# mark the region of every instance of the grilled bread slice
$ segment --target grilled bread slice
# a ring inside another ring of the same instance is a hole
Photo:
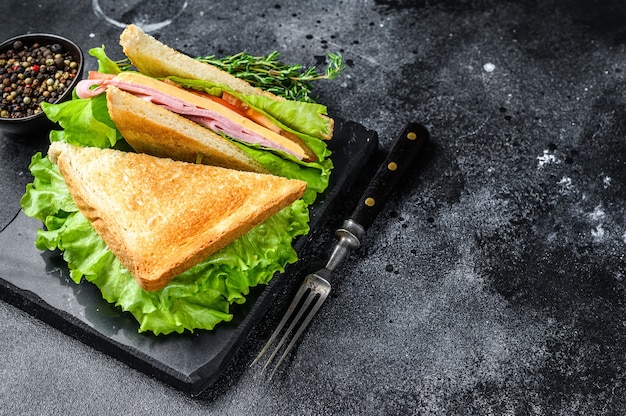
[[[216,252],[300,197],[306,188],[306,182],[271,175],[240,171],[109,149],[76,146],[55,141],[49,148],[49,157],[58,167],[78,208],[87,218],[112,252],[131,273],[143,289],[153,291],[163,288],[176,276]]]
[[[147,34],[139,27],[131,24],[120,34],[120,43],[124,53],[141,73],[157,78],[176,76],[183,78],[209,80],[228,87],[234,91],[246,95],[262,95],[281,102],[283,98],[254,86],[245,81],[230,74],[213,65],[196,60],[189,56],[175,50]],[[322,139],[329,140],[333,137],[334,121],[331,117],[320,115],[328,123],[329,129]]]
[[[173,112],[110,85],[107,89],[107,106],[111,118],[122,135],[131,147],[138,152],[192,163],[196,162],[239,170],[267,173],[265,168],[230,141],[186,118]]]

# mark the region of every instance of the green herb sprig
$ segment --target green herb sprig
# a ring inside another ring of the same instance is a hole
[[[255,86],[279,96],[296,101],[315,102],[310,95],[312,88],[312,82],[322,79],[332,80],[336,78],[345,67],[340,53],[327,53],[329,63],[324,73],[319,73],[316,67],[304,68],[303,64],[289,65],[279,61],[279,52],[273,52],[266,56],[253,56],[243,51],[234,55],[219,58],[214,55],[196,58],[199,61],[211,64],[244,80]]]
[[[118,67],[120,71],[126,71],[133,70],[133,66],[129,58],[125,58],[120,60],[114,61],[115,63]]]
[[[306,68],[301,64],[289,65],[279,61],[280,54],[275,51],[266,56],[254,56],[245,52],[241,52],[231,56],[219,57],[212,55],[194,58],[198,61],[211,64],[237,77],[245,80],[252,85],[284,98],[295,101],[314,102],[310,94],[313,88],[312,82],[323,79],[334,80],[345,68],[341,53],[328,53],[328,65],[324,73],[319,73],[316,67]],[[115,62],[120,70],[124,71],[132,69],[131,61],[127,58]]]

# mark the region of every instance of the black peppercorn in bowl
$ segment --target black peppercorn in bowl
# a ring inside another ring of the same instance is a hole
[[[57,35],[37,33],[17,36],[0,43],[0,130],[13,134],[44,134],[56,125],[49,120],[41,109],[41,102],[59,103],[71,98],[73,89],[82,77],[84,57],[80,47],[71,40]]]

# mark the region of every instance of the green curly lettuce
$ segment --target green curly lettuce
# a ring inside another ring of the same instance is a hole
[[[164,288],[152,293],[141,289],[131,274],[110,251],[83,214],[78,210],[56,165],[38,153],[33,156],[30,166],[35,181],[27,185],[27,190],[20,203],[26,215],[42,220],[46,228],[37,231],[36,247],[41,250],[61,250],[70,270],[70,277],[77,283],[84,279],[96,285],[102,293],[103,298],[133,315],[140,324],[139,331],[150,331],[156,334],[182,333],[186,330],[203,329],[211,330],[219,323],[233,319],[229,309],[233,303],[243,303],[251,287],[267,283],[275,273],[284,271],[284,265],[297,261],[297,254],[291,244],[295,237],[308,233],[309,210],[303,200],[298,200],[241,237],[225,248],[175,278]]]

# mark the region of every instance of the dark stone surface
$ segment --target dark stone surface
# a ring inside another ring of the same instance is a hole
[[[335,81],[317,83],[316,96],[340,116],[378,131],[384,149],[406,121],[420,121],[430,129],[433,145],[429,159],[410,175],[371,229],[363,247],[342,265],[340,282],[288,363],[269,384],[250,362],[269,335],[280,313],[273,310],[252,334],[227,374],[199,399],[192,399],[52,328],[12,306],[0,302],[0,375],[0,399],[7,414],[260,414],[420,414],[613,415],[626,413],[626,339],[625,272],[626,221],[624,195],[626,184],[626,6],[617,1],[354,1],[297,3],[192,1],[182,15],[154,34],[169,45],[193,55],[226,54],[244,50],[258,55],[278,50],[285,62],[313,65],[328,52],[342,52],[349,68]],[[8,1],[2,5],[13,16],[0,27],[1,39],[25,32],[54,32],[76,40],[85,50],[103,44],[115,56],[120,30],[96,19],[89,3]]]

